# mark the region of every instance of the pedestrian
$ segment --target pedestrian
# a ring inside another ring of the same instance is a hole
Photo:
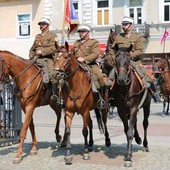
[[[154,83],[153,85],[154,78],[155,77],[151,75],[142,63],[140,58],[143,53],[144,45],[143,40],[144,42],[144,38],[140,35],[137,33],[133,31],[134,27],[134,19],[130,17],[126,16],[122,18],[122,25],[123,33],[121,33],[115,36],[115,39],[110,49],[110,55],[111,53],[114,60],[116,52],[115,49],[115,44],[118,44],[119,48],[124,47],[128,47],[132,44],[133,46],[131,51],[130,52],[131,64],[134,69],[135,69],[139,76],[142,80],[144,88],[149,88],[150,86],[155,93]],[[106,83],[108,87],[112,86],[112,87],[114,86],[115,78],[115,68],[114,66],[109,75],[109,77]],[[151,86],[152,84],[152,88]]]
[[[80,39],[79,39],[75,41],[73,46],[73,50],[78,61],[86,65],[90,68],[97,78],[99,85],[97,88],[100,98],[98,102],[99,103],[99,107],[101,108],[105,107],[105,103],[104,99],[105,89],[104,75],[100,70],[96,62],[96,60],[98,57],[100,53],[99,42],[95,39],[90,37],[91,28],[89,25],[83,24],[81,26],[80,24],[77,30],[77,31],[79,34]]]
[[[49,31],[50,23],[51,25],[51,21],[49,18],[43,17],[38,24],[40,27],[41,33],[36,36],[33,44],[29,52],[29,56],[31,60],[32,59],[36,56],[37,57],[38,55],[38,60],[40,59],[46,65],[48,69],[49,80],[50,82],[53,94],[51,98],[52,101],[56,102],[58,101],[57,92],[57,88],[58,82],[53,75],[54,58],[57,44],[58,44],[58,39],[56,34]]]

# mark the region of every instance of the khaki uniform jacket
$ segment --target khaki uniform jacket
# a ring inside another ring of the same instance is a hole
[[[133,33],[129,36],[131,37],[127,37],[126,38],[125,33],[121,33],[121,34],[116,36],[115,39],[115,40],[111,48],[112,48],[110,52],[112,55],[114,59],[115,57],[115,53],[114,48],[116,43],[117,43],[119,47],[129,47],[132,43],[133,47],[131,53],[131,60],[136,61],[140,61],[140,56],[142,55],[144,47],[143,41],[144,41],[143,37],[137,33]]]
[[[95,60],[96,60],[100,52],[99,43],[97,40],[93,39],[89,39],[83,42],[80,40],[78,40],[74,43],[73,48],[73,49],[75,53],[76,58],[81,57],[83,57],[85,59],[85,63],[89,65],[91,65],[96,64]]]
[[[40,34],[38,34],[35,38],[34,42],[31,48],[29,53],[29,57],[30,59],[34,57],[35,55],[36,57],[36,53],[34,53],[38,50],[41,50],[42,54],[41,56],[42,58],[44,57],[48,58],[52,56],[56,49],[55,44],[57,40],[57,35],[49,31],[50,32],[48,32],[43,36]]]

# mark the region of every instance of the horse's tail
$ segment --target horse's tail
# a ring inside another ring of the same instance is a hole
[[[104,124],[102,118],[102,116],[98,108],[95,108],[94,111],[95,112],[98,125],[98,127],[101,133],[104,133],[105,129],[104,131]]]

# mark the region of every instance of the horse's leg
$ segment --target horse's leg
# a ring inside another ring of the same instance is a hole
[[[88,149],[91,153],[92,149],[94,143],[93,136],[93,123],[91,118],[89,114],[89,126],[88,124],[89,130],[89,148]]]
[[[94,142],[93,143],[92,128],[92,121],[90,117],[90,112],[87,108],[82,115],[83,117],[83,126],[82,133],[84,137],[84,148],[83,159],[86,160],[90,159],[89,151],[88,138],[88,128],[86,127],[89,127],[90,131],[90,139],[89,144],[92,146]]]
[[[107,128],[107,111],[108,110],[104,109],[102,110],[101,111],[102,115],[102,119],[104,126],[105,140],[105,144],[108,148],[111,144],[111,141],[109,137],[109,134]],[[100,115],[100,112],[97,108],[96,111],[99,112]]]
[[[166,115],[168,115],[169,111],[169,95],[167,95],[167,108]]]
[[[132,165],[132,159],[131,161],[132,155],[132,142],[134,134],[134,129],[135,125],[137,122],[137,106],[136,106],[130,109],[130,111],[129,127],[129,128],[127,132],[127,137],[128,143],[127,148],[127,152],[126,156],[124,160],[125,160],[124,166],[127,167],[131,167]]]
[[[66,143],[66,149],[67,149],[65,158],[65,162],[66,164],[70,164],[72,163],[72,159],[73,159],[71,155],[71,145],[70,140],[71,128],[72,120],[73,118],[75,113],[66,111],[65,118],[64,116],[65,122],[65,130],[64,139]]]
[[[55,130],[54,130],[56,137],[57,142],[61,142],[61,138],[62,138],[60,134],[59,133],[59,129],[61,117],[61,109],[58,105],[54,104],[52,104],[50,105],[53,110],[54,110],[57,117]]]
[[[134,126],[134,137],[137,144],[140,145],[142,142],[142,140],[139,135],[137,128],[137,121]]]
[[[143,150],[147,152],[149,151],[148,147],[147,134],[147,130],[149,123],[148,119],[150,114],[150,103],[148,103],[143,109],[144,117],[143,121],[144,135],[143,146]]]
[[[32,111],[25,110],[25,119],[22,127],[20,133],[20,142],[19,147],[17,153],[17,154],[14,159],[13,162],[15,164],[19,163],[20,161],[21,163],[21,158],[23,151],[23,144],[26,137],[27,132],[28,128],[30,125],[30,123],[32,119],[33,113],[33,109],[29,109]],[[31,129],[30,127],[30,131],[32,129],[31,133],[32,131],[33,133],[34,128],[33,126]],[[35,137],[33,139],[33,140],[37,138],[34,136],[35,134],[35,131],[34,134],[30,134]],[[31,125],[34,126],[34,124]],[[34,144],[34,141],[33,142]],[[36,144],[36,141],[35,142]]]

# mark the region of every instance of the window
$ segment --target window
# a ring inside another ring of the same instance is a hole
[[[170,21],[170,0],[164,0],[164,21]]]
[[[138,24],[142,24],[142,0],[130,0],[129,3],[129,16],[133,18],[134,18],[135,23]]]
[[[78,17],[78,2],[74,2],[73,0],[73,5],[75,9],[75,11]]]
[[[17,15],[18,27],[18,34],[16,34],[20,37],[30,36],[30,14],[19,14]]]
[[[97,3],[97,25],[101,26],[104,25],[108,25],[109,23],[109,0],[98,0]]]

